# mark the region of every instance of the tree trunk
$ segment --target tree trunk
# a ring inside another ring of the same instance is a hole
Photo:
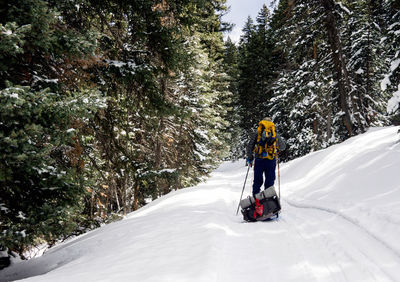
[[[314,40],[313,45],[313,59],[317,61],[317,44]]]
[[[161,168],[162,149],[162,134],[164,123],[163,119],[161,116],[158,128],[156,130],[156,134],[155,139],[156,137],[155,156],[155,167],[157,170]]]
[[[134,187],[134,198],[133,207],[133,211],[136,211],[139,207],[139,203],[138,199],[139,195],[139,185],[136,183]]]
[[[366,69],[366,96],[368,97],[371,93],[371,86],[370,88],[371,82],[371,68],[370,64],[371,60],[371,42],[370,38],[371,28],[371,24],[372,24],[370,15],[369,14],[368,32],[367,45],[368,43],[366,58],[366,64],[367,62]],[[367,124],[370,124],[369,118],[367,114],[366,112],[365,114],[364,106],[367,106],[368,109],[368,105],[365,105],[365,101],[364,101],[363,97],[360,97],[360,103],[363,111],[365,115],[365,117]],[[369,99],[365,100],[368,101],[368,100]]]
[[[327,100],[328,105],[327,108],[327,134],[326,136],[328,143],[330,139],[331,139],[332,135],[332,109],[331,96],[329,92],[328,91]]]
[[[113,189],[115,193],[115,197],[117,205],[117,211],[119,212],[121,210],[121,206],[120,205],[117,191],[117,187],[114,185],[113,184]]]
[[[348,102],[349,98],[349,92],[350,86],[348,74],[346,66],[343,55],[342,48],[337,27],[336,19],[334,13],[334,0],[321,0],[322,4],[326,12],[325,21],[328,37],[328,41],[331,47],[335,71],[337,79],[340,101],[340,107],[344,113],[343,118],[343,122],[346,128],[349,135],[352,136],[353,134],[353,124],[351,120],[350,109]]]

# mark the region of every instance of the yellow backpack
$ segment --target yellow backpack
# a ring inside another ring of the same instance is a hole
[[[257,142],[256,146],[254,150],[258,156],[256,157],[260,158],[273,160],[276,155],[277,151],[277,137],[276,135],[274,122],[263,120],[258,123],[260,124],[259,125],[257,131],[258,135],[257,138]],[[273,137],[273,144],[268,145],[266,141],[269,136]]]

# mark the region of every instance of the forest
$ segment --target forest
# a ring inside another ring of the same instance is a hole
[[[272,10],[264,4],[256,19],[249,18],[243,25],[243,35],[237,44],[223,37],[231,28],[231,24],[223,21],[222,16],[230,11],[225,0],[123,0],[117,1],[67,0],[16,0],[0,2],[0,253],[28,258],[29,249],[42,244],[52,246],[58,242],[120,219],[127,214],[174,190],[192,186],[204,180],[221,161],[243,159],[246,145],[259,120],[267,116],[271,117],[289,147],[279,159],[287,161],[341,142],[374,127],[400,124],[400,0],[280,0]]]

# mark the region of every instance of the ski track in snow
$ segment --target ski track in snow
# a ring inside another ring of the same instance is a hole
[[[66,281],[143,281],[147,282],[182,281],[200,282],[287,281],[400,281],[400,231],[399,227],[400,217],[400,188],[396,182],[400,163],[400,145],[398,141],[397,126],[371,130],[366,134],[352,138],[343,143],[282,165],[281,170],[282,211],[278,219],[266,222],[244,223],[241,214],[235,216],[237,205],[247,168],[243,166],[244,162],[225,163],[213,173],[208,181],[195,187],[175,191],[149,204],[118,222],[110,224],[52,248],[40,258],[15,264],[9,268],[0,272],[0,281],[22,280],[31,282]],[[250,172],[244,195],[249,195],[253,176]],[[377,190],[375,177],[379,177],[381,184]],[[385,169],[371,170],[376,167]]]
[[[298,208],[307,209],[311,209],[328,213],[339,216],[350,223],[361,229],[372,238],[374,239],[385,247],[396,256],[399,261],[400,259],[400,253],[396,250],[394,249],[377,235],[372,232],[366,227],[365,227],[356,220],[338,211],[324,207],[320,207],[318,206],[299,203],[297,203],[291,200],[284,200],[286,203],[294,207]]]
[[[301,206],[285,201],[289,206],[286,218],[289,218],[290,226],[295,226],[300,222],[310,222],[310,218],[315,219],[308,225],[318,225],[319,232],[313,235],[311,232],[315,232],[315,227],[305,236],[320,236],[320,239],[311,241],[314,246],[323,243],[322,248],[327,249],[326,254],[317,257],[320,259],[324,256],[328,256],[332,255],[335,257],[336,269],[342,270],[337,274],[343,278],[338,281],[398,281],[399,277],[398,268],[400,264],[400,260],[397,254],[384,242],[378,239],[367,230],[347,218],[335,212],[319,208]],[[299,227],[297,233],[304,239],[303,231],[306,227]],[[380,266],[382,258],[386,262],[391,262],[389,266]],[[307,212],[299,211],[299,209],[305,209],[310,210]],[[293,212],[288,211],[294,208]],[[330,271],[331,275],[334,272]],[[363,274],[365,277],[361,278]]]

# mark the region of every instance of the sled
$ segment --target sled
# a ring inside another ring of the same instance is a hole
[[[276,194],[275,190],[273,186],[272,186],[255,195],[255,197],[249,196],[240,202],[241,210],[244,220],[249,222],[262,221],[266,221],[279,217],[279,213],[281,209],[280,201]]]

